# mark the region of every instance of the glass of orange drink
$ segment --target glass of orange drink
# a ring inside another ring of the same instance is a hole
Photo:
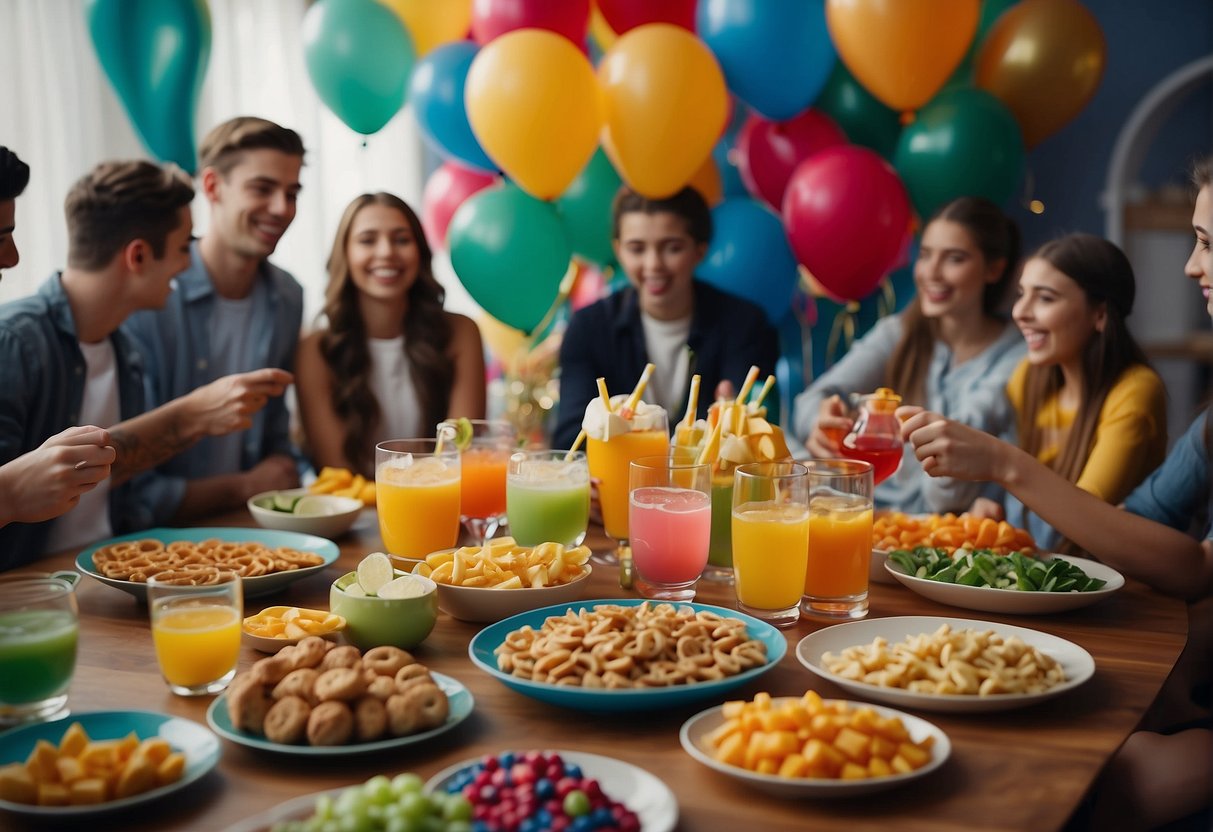
[[[207,578],[214,582],[197,585],[184,585],[171,582],[176,579],[171,575],[153,575],[146,581],[154,647],[161,673],[173,693],[182,696],[197,696],[217,693],[225,689],[235,674],[241,644],[242,586],[240,575],[231,571],[216,571]]]
[[[392,555],[403,558],[420,559],[435,551],[455,547],[459,536],[461,504],[461,455],[454,442],[431,439],[400,439],[381,442],[376,447],[376,502],[381,534],[385,548]]]
[[[808,616],[832,619],[858,619],[868,615],[868,588],[873,526],[873,464],[860,460],[824,459],[807,462],[809,482],[809,524],[808,557],[801,611]]]
[[[805,579],[809,529],[808,472],[803,464],[792,462],[763,462],[739,465],[734,472],[731,533],[734,581],[739,609],[779,627],[790,627],[799,620],[801,595]]]
[[[511,453],[518,447],[518,435],[513,425],[504,420],[465,420],[471,429],[469,444],[461,448],[461,479],[460,506],[461,520],[468,531],[482,546],[506,521],[506,491],[507,469]]]

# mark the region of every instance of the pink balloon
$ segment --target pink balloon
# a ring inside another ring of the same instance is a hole
[[[448,226],[455,212],[470,196],[500,180],[497,176],[472,170],[448,162],[443,164],[431,175],[424,188],[422,204],[422,221],[427,239],[432,247],[445,249]]]
[[[875,152],[857,145],[826,148],[800,164],[793,173],[784,198],[782,213],[786,231],[797,259],[823,287],[842,299],[859,300],[871,293],[897,263],[910,230],[911,210],[907,191],[891,166]]]
[[[748,191],[754,196],[764,201],[777,212],[781,209],[787,184],[798,164],[824,149],[847,144],[846,136],[829,117],[815,109],[809,109],[785,122],[772,122],[756,114],[750,114],[738,134],[736,145],[738,153],[737,163],[740,175]]]
[[[552,31],[564,36],[581,48],[585,46],[590,10],[590,0],[473,0],[471,27],[473,38],[482,45],[507,32],[525,28],[537,28]]]
[[[621,35],[634,28],[651,23],[668,23],[679,26],[691,32],[695,32],[696,0],[597,0],[599,9],[608,24],[615,33]]]

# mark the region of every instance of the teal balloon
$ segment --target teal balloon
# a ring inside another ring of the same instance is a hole
[[[303,23],[303,39],[305,62],[309,77],[321,99],[345,124],[358,133],[370,135],[382,128],[403,106],[416,56],[412,38],[398,16],[386,6],[374,0],[319,0],[306,13]]]
[[[903,130],[894,158],[894,166],[906,187],[920,217],[927,217],[944,204],[959,196],[983,196],[1001,205],[1017,192],[1024,168],[1024,144],[1016,121],[1010,112],[998,99],[982,90],[958,88],[940,94],[919,112],[915,121]]]
[[[586,166],[565,192],[556,201],[556,207],[563,221],[574,253],[596,264],[606,264],[614,258],[611,242],[612,204],[622,182],[603,150],[599,148]]]
[[[943,91],[962,86],[972,86],[973,78],[973,64],[977,54],[989,32],[1001,15],[1011,7],[1017,4],[1020,0],[982,0],[977,30],[969,49],[951,78],[945,83]]]
[[[813,107],[831,117],[851,142],[874,150],[886,159],[892,159],[902,129],[899,114],[875,98],[851,75],[842,62],[838,61]]]
[[[86,8],[88,27],[97,56],[146,149],[159,160],[173,162],[192,174],[196,170],[195,109],[209,58],[212,30],[209,8],[205,0],[88,0]]]
[[[448,241],[451,263],[458,277],[473,299],[491,315],[507,325],[528,333],[536,328],[557,299],[560,284],[573,253],[563,222],[552,204],[532,197],[511,183],[501,187],[482,190],[465,201],[455,213],[448,230]]]

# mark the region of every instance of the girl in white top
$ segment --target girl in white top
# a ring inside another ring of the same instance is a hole
[[[296,361],[296,386],[307,448],[314,465],[342,467],[373,477],[375,444],[385,439],[433,435],[437,422],[454,417],[485,418],[485,382],[482,344],[477,327],[469,318],[442,310],[444,292],[431,272],[431,251],[415,212],[398,197],[385,193],[359,195],[347,208],[338,227],[328,265],[330,279],[322,316],[328,324],[302,339]]]

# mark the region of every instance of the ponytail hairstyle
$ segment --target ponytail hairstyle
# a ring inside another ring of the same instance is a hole
[[[993,318],[1000,314],[1005,296],[1018,271],[1021,252],[1021,242],[1018,227],[996,204],[985,198],[965,196],[952,200],[934,213],[926,225],[939,220],[955,223],[965,228],[987,264],[1001,260],[1003,267],[996,281],[984,286],[981,310],[985,316]],[[902,335],[887,364],[885,373],[887,385],[900,392],[905,403],[926,405],[925,381],[938,335],[938,322],[923,315],[920,297],[916,296],[901,314]]]
[[[453,362],[447,353],[451,336],[450,325],[443,311],[444,291],[432,273],[432,252],[416,214],[405,202],[389,192],[360,195],[350,203],[339,222],[328,263],[329,281],[322,313],[329,323],[320,338],[319,351],[329,368],[333,384],[332,399],[334,410],[344,427],[343,450],[346,458],[358,472],[373,476],[374,458],[368,439],[381,419],[381,408],[370,387],[369,377],[371,361],[365,323],[360,312],[359,291],[351,278],[347,250],[353,221],[360,210],[372,204],[397,209],[406,219],[419,251],[419,273],[408,293],[403,326],[405,352],[426,426],[432,427],[446,418],[452,388]]]

